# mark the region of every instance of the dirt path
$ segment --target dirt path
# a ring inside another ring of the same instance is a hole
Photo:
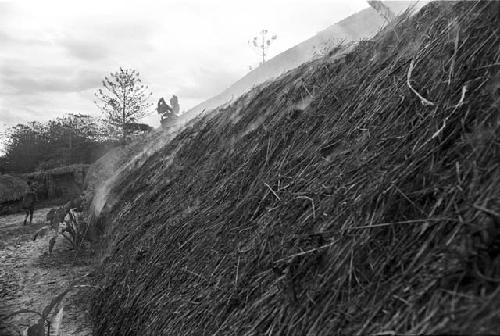
[[[33,314],[20,314],[8,319],[6,324],[2,317],[20,309],[30,309],[40,312],[57,295],[67,288],[70,283],[88,273],[93,253],[87,252],[77,254],[69,249],[60,236],[51,255],[48,251],[48,242],[50,235],[32,240],[34,233],[44,225],[45,217],[50,208],[36,210],[32,225],[22,226],[24,215],[20,214],[0,217],[0,336],[7,335],[19,335],[15,327],[19,328],[24,336],[28,326],[35,324],[38,318]],[[64,310],[61,331],[61,335],[67,335],[86,336],[91,335],[89,318],[87,313],[89,288],[69,293],[64,300]]]

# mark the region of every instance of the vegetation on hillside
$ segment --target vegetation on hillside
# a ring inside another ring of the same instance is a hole
[[[43,123],[39,122],[31,122],[24,124],[19,124],[9,129],[4,140],[5,153],[0,159],[0,165],[3,173],[23,173],[49,169],[74,164],[88,164],[92,163],[117,143],[112,133],[91,116],[69,114],[63,117]]]

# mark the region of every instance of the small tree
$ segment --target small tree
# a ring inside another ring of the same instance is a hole
[[[95,103],[104,113],[108,122],[113,126],[121,129],[122,142],[125,142],[127,133],[126,124],[142,118],[146,115],[148,108],[152,106],[149,100],[152,94],[147,86],[143,84],[137,71],[130,69],[125,69],[120,68],[119,71],[106,76],[102,82],[104,88],[98,90],[95,94],[97,99]]]
[[[265,63],[267,54],[267,50],[270,48],[272,41],[276,40],[277,39],[277,35],[268,36],[269,32],[268,30],[264,29],[263,30],[259,32],[258,36],[253,37],[253,39],[249,41],[248,42],[248,43],[254,51],[258,53],[261,58],[262,58],[261,65]],[[254,68],[250,67],[250,71]]]

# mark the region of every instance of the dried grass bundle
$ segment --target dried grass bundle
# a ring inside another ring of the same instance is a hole
[[[322,59],[302,66],[254,90],[231,105],[208,114],[177,137],[138,168],[120,177],[111,192],[115,206],[107,213],[109,246],[100,279],[104,289],[95,300],[96,335],[283,335],[485,333],[498,332],[500,307],[500,121],[498,92],[500,49],[500,2],[432,2],[412,18],[408,18],[378,34],[372,42],[360,45],[343,60]]]

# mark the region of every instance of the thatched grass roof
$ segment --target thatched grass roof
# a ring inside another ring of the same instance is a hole
[[[107,240],[101,243],[107,253],[96,277],[101,289],[96,291],[92,307],[95,335],[271,335],[476,334],[498,334],[500,305],[500,118],[497,95],[500,51],[500,1],[466,2],[431,2],[415,16],[379,34],[372,43],[358,45],[344,62],[322,59],[305,64],[221,109],[205,115],[135,169],[117,177],[99,224],[105,223]]]
[[[25,181],[19,178],[8,175],[0,175],[0,203],[21,199],[27,189],[27,185]]]

